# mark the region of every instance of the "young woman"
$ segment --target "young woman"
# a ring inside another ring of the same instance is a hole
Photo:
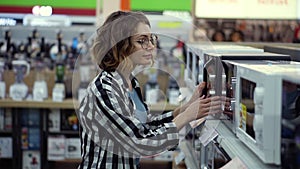
[[[149,156],[157,154],[172,148],[179,143],[178,132],[184,125],[193,120],[201,118],[210,113],[218,113],[221,108],[221,102],[219,97],[206,98],[201,95],[204,84],[199,85],[196,89],[191,99],[185,104],[173,111],[154,116],[148,114],[149,111],[147,106],[143,101],[139,84],[137,80],[132,73],[136,66],[141,65],[151,65],[154,60],[154,54],[157,40],[157,36],[151,33],[150,28],[150,23],[143,13],[135,12],[128,12],[118,11],[111,14],[97,31],[97,33],[92,50],[95,61],[102,70],[90,84],[87,89],[87,94],[81,103],[78,113],[78,117],[82,128],[81,133],[82,161],[79,168],[102,168],[100,169],[120,168],[124,169],[139,168],[139,158],[142,156]]]

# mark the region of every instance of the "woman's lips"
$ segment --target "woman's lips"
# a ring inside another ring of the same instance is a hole
[[[152,54],[146,54],[148,55],[142,55],[146,58],[152,58]]]

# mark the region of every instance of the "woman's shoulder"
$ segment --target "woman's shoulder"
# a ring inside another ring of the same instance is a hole
[[[99,73],[90,84],[90,86],[92,89],[96,89],[101,90],[99,89],[112,90],[112,86],[118,87],[122,86],[123,83],[121,79],[120,81],[120,75],[116,72],[111,72],[103,71]]]

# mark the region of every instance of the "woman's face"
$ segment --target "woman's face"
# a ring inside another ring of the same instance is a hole
[[[134,66],[141,65],[148,65],[152,63],[154,53],[155,45],[154,43],[153,45],[153,40],[156,41],[156,39],[153,39],[153,35],[151,34],[149,25],[148,25],[144,23],[139,23],[137,27],[137,33],[131,38],[132,44],[133,44],[135,49],[134,50],[130,56],[128,56],[131,60],[134,65]]]

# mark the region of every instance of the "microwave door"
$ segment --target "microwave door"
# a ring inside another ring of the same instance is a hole
[[[215,76],[216,78],[215,66],[214,66],[215,64],[213,59],[209,59],[206,63],[205,65],[204,63],[203,74],[203,81],[206,82],[206,87],[205,96],[207,97],[211,96],[215,96],[216,95],[215,88]]]
[[[222,72],[222,67],[220,70],[220,64],[221,62],[218,63],[218,60],[214,59],[216,58],[211,58],[204,66],[203,74],[203,78],[206,83],[206,87],[204,91],[206,92],[206,97],[217,96],[221,96],[221,92],[222,88],[221,89],[222,83],[221,85],[222,76],[220,72]],[[224,116],[221,114],[212,114],[207,117],[209,119],[222,119],[220,118]]]

